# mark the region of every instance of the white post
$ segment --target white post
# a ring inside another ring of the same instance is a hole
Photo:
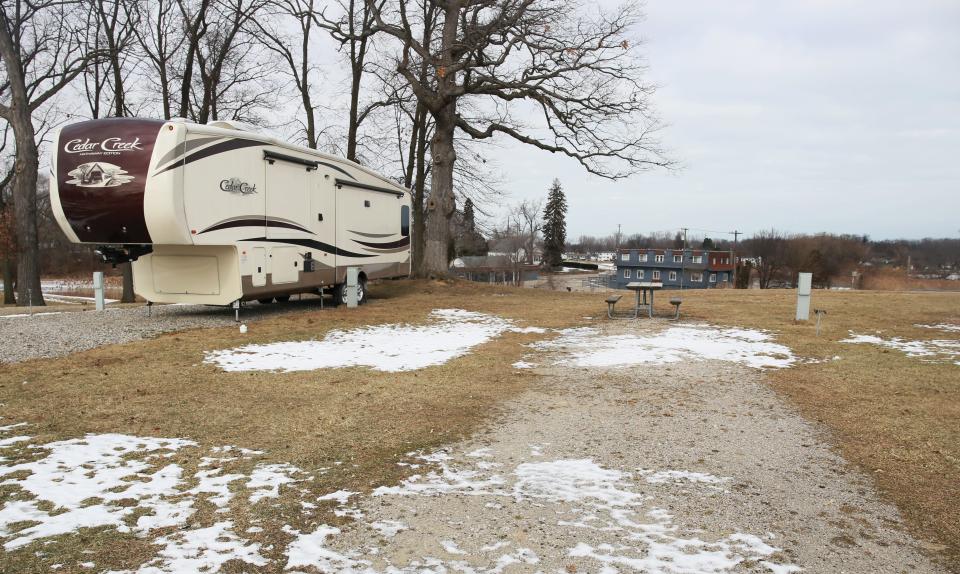
[[[103,272],[98,271],[93,273],[93,283],[95,299],[95,307],[97,311],[101,311],[105,309],[104,292],[104,277]]]
[[[807,321],[809,317],[812,282],[812,273],[806,272],[799,273],[797,306],[796,317],[796,321]]]
[[[354,308],[358,306],[358,301],[357,296],[359,268],[357,267],[348,267],[347,270],[346,280],[347,300],[347,308]]]

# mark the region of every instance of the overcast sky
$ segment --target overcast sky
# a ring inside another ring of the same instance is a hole
[[[544,195],[554,176],[560,179],[569,198],[568,237],[611,234],[622,223],[624,234],[678,229],[755,231],[772,227],[791,232],[843,232],[886,238],[960,235],[960,4],[957,0],[896,2],[871,0],[772,1],[648,0],[646,20],[637,32],[645,39],[651,80],[661,86],[654,99],[668,126],[663,141],[684,167],[676,173],[645,173],[614,183],[589,175],[574,162],[544,152],[508,143],[491,152],[501,169],[511,201]]]

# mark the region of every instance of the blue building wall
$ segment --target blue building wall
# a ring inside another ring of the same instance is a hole
[[[664,289],[679,289],[681,285],[685,289],[701,289],[731,286],[733,280],[734,256],[728,251],[708,251],[689,249],[684,251],[668,249],[626,249],[618,252],[615,261],[616,269],[613,286],[624,288],[629,282],[661,282]]]

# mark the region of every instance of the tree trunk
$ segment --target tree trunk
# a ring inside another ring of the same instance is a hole
[[[0,53],[5,61],[10,100],[8,122],[13,129],[16,145],[16,152],[12,190],[18,259],[17,304],[24,307],[32,301],[34,305],[44,305],[40,281],[38,234],[37,219],[37,183],[39,164],[38,153],[25,79],[19,66],[19,48],[15,45],[6,27],[8,23],[4,17],[0,37]]]
[[[14,128],[17,142],[17,157],[14,168],[16,172],[13,185],[15,228],[17,234],[18,258],[17,305],[22,306],[32,305],[43,306],[44,302],[41,289],[39,259],[39,244],[37,220],[37,201],[36,194],[39,163],[34,130],[28,110],[11,116],[11,124]],[[26,119],[20,116],[26,113]]]
[[[11,305],[16,303],[14,292],[15,274],[15,263],[10,257],[4,257],[2,264],[2,274],[4,286],[4,304]]]
[[[450,224],[455,208],[453,185],[453,174],[456,157],[454,138],[456,110],[455,103],[450,103],[434,116],[434,133],[431,143],[432,172],[431,177],[431,195],[426,207],[426,243],[424,253],[424,270],[429,274],[443,276],[448,273],[448,249],[450,233]]]
[[[426,172],[426,149],[427,131],[426,120],[427,114],[425,106],[418,103],[415,119],[417,135],[416,146],[416,171],[412,204],[414,218],[412,250],[413,264],[413,276],[421,278],[426,276],[424,265],[424,253],[426,242],[425,184]]]
[[[121,303],[131,303],[135,302],[135,298],[132,269],[132,263],[128,262],[120,265],[122,273],[122,290]]]

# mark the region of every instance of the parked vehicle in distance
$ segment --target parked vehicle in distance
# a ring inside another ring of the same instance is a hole
[[[346,268],[359,267],[358,299],[365,302],[367,280],[408,276],[410,271],[410,192],[387,178],[353,162],[288,143],[229,122],[218,121],[203,125],[183,120],[112,118],[73,123],[58,130],[51,160],[51,205],[57,222],[71,241],[98,245],[98,251],[108,263],[133,262],[134,292],[151,302],[224,305],[255,299],[264,302],[333,287],[338,301],[346,301]]]

